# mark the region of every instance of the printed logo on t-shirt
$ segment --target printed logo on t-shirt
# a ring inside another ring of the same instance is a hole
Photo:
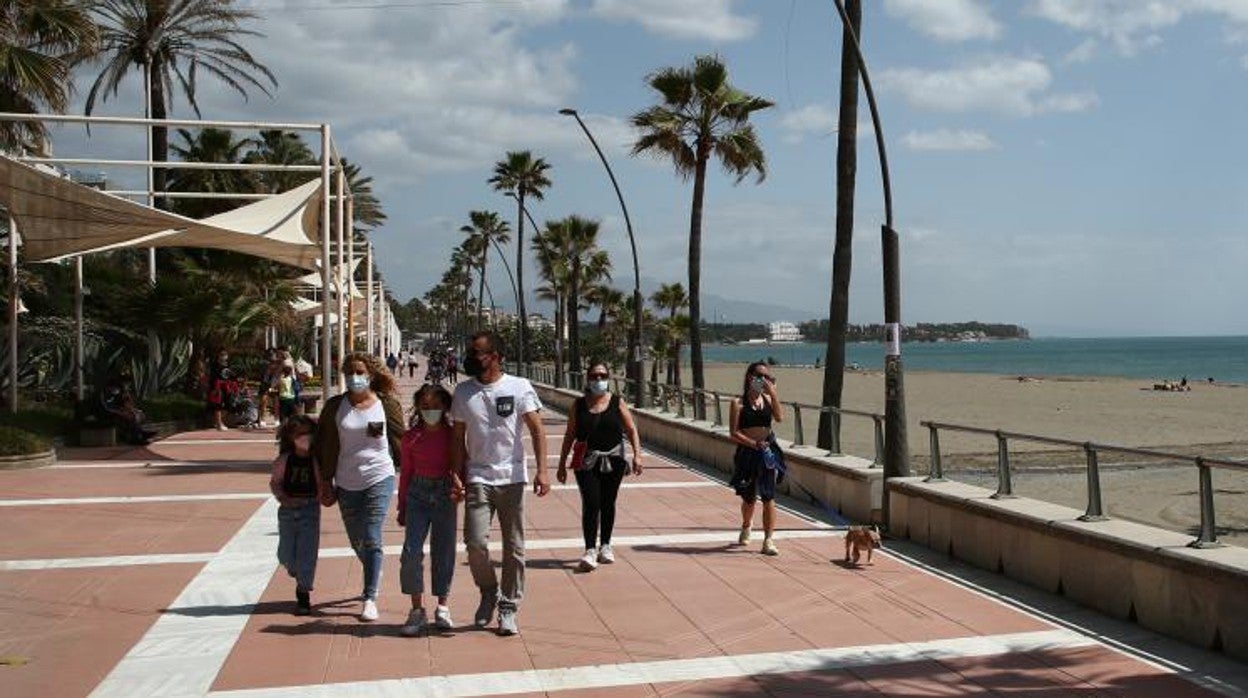
[[[515,400],[514,396],[500,396],[495,398],[495,410],[497,415],[504,418],[511,416],[514,412],[515,408]]]

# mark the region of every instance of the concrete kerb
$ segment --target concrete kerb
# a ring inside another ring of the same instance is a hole
[[[931,483],[918,478],[890,480],[890,517],[893,535],[910,539],[949,556],[1063,596],[1117,618],[1135,621],[1142,626],[1201,647],[1219,649],[1234,657],[1248,660],[1248,601],[1242,596],[1248,586],[1248,550],[1234,546],[1201,550],[1189,548],[1190,536],[1127,521],[1082,522],[1078,510],[1024,498],[992,499],[990,490],[953,482]]]
[[[780,493],[796,501],[817,500],[818,519],[842,524],[847,520],[863,523],[880,521],[882,512],[883,474],[880,468],[870,468],[870,461],[852,456],[824,456],[819,449],[807,446],[796,446],[782,439],[779,444],[785,453],[788,476],[779,488]],[[713,468],[726,477],[731,475],[736,446],[729,438],[727,429],[708,422],[684,418],[651,408],[633,409],[634,418],[647,446],[679,458],[686,463]],[[544,404],[566,414],[579,393],[534,383]]]

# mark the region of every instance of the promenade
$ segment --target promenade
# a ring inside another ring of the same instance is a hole
[[[677,695],[704,696],[807,695],[1066,695],[1173,696],[1238,695],[1245,691],[1245,667],[971,571],[911,547],[889,545],[861,568],[842,566],[842,533],[800,509],[787,508],[778,518],[779,557],[759,555],[760,534],[747,546],[737,546],[738,501],[723,484],[690,465],[648,452],[646,474],[624,481],[615,536],[618,563],[580,574],[579,496],[572,484],[526,501],[528,576],[518,638],[470,628],[477,597],[461,546],[451,600],[456,630],[410,639],[398,635],[409,604],[397,585],[402,531],[392,517],[385,528],[387,551],[377,623],[357,622],[360,571],[336,510],[325,510],[313,616],[292,616],[294,583],[276,566],[276,504],[267,492],[268,468],[275,451],[272,430],[183,433],[143,448],[69,449],[57,466],[0,475],[0,696],[300,696]],[[564,420],[548,412],[545,419],[552,481]],[[415,381],[403,378],[409,396]]]

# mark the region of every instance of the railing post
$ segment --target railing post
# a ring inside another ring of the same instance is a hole
[[[1108,518],[1103,514],[1102,497],[1100,482],[1098,454],[1094,445],[1090,442],[1084,445],[1087,462],[1087,494],[1088,502],[1085,514],[1078,518],[1082,521],[1104,521]]]
[[[794,413],[794,435],[793,446],[800,446],[804,444],[804,438],[803,427],[800,403],[796,402],[791,403]]]
[[[990,497],[994,499],[1013,498],[1013,494],[1009,458],[1007,437],[1001,432],[997,430],[996,435],[998,446],[998,490]]]
[[[874,425],[874,439],[875,453],[874,460],[869,467],[872,468],[882,467],[884,460],[884,415],[873,414],[872,418]]]
[[[678,385],[676,389],[677,401],[677,415],[682,418],[686,416],[684,393],[684,388]]]
[[[934,424],[929,424],[929,434],[930,454],[929,473],[925,481],[930,482],[944,482],[943,471],[939,441],[938,427]]]
[[[842,455],[841,440],[841,413],[835,408],[824,408],[830,410],[832,424],[829,456]]]
[[[721,397],[718,392],[713,392],[712,395],[715,402],[714,409],[714,426],[723,426],[723,419],[721,401]]]
[[[1195,548],[1211,548],[1224,547],[1217,541],[1215,519],[1213,490],[1211,468],[1205,464],[1203,457],[1196,457],[1195,461],[1199,474],[1200,518],[1201,519],[1199,537],[1188,546]]]

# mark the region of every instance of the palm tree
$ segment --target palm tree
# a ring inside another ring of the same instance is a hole
[[[498,213],[490,211],[471,211],[469,216],[471,225],[461,226],[460,231],[468,235],[475,241],[471,249],[478,254],[477,266],[479,277],[478,299],[480,299],[484,286],[489,251],[492,245],[509,243],[509,225],[501,219]],[[479,304],[477,322],[478,328],[482,328],[482,309]]]
[[[567,275],[563,298],[566,308],[564,315],[568,328],[570,352],[569,370],[575,372],[581,371],[581,354],[579,316],[584,298],[584,292],[600,279],[609,277],[610,263],[608,254],[597,247],[597,237],[600,226],[599,222],[576,215],[571,215],[561,220],[548,223],[547,228],[553,237],[552,241],[567,267]]]
[[[299,133],[273,129],[260,131],[254,148],[244,156],[243,162],[251,164],[290,165],[310,165],[317,164],[317,160]],[[261,192],[274,194],[287,191],[305,183],[316,177],[314,173],[277,170],[256,172],[255,177]]]
[[[626,296],[622,291],[605,284],[599,284],[590,289],[590,296],[592,304],[599,308],[599,318],[597,324],[598,332],[605,332],[609,321],[613,322],[622,316]]]
[[[249,138],[235,140],[233,132],[227,129],[213,128],[204,128],[195,133],[180,127],[176,132],[181,142],[172,144],[169,149],[182,161],[204,163],[237,163],[241,161],[245,151],[255,145],[255,141]],[[173,171],[169,181],[169,191],[215,193],[239,193],[256,191],[257,182],[248,172],[233,170],[210,170],[188,169]],[[183,215],[194,218],[203,218],[238,207],[243,201],[236,199],[215,199],[189,198],[176,200],[172,209]]]
[[[551,167],[542,157],[535,158],[527,151],[507,151],[504,160],[495,163],[494,176],[487,180],[496,190],[513,193],[517,201],[517,242],[515,271],[520,321],[518,364],[524,366],[528,327],[524,295],[523,272],[524,218],[526,196],[541,201],[544,197],[544,191],[552,185],[547,173]]]
[[[64,112],[73,86],[70,74],[72,64],[95,50],[99,32],[84,4],[67,0],[8,0],[0,5],[0,112],[35,113],[45,111]],[[45,128],[37,122],[2,122],[0,126],[0,150],[44,152]]]
[[[551,222],[544,231],[537,231],[530,243],[538,265],[539,276],[546,282],[535,290],[540,299],[554,302],[555,332],[556,387],[562,387],[564,365],[563,356],[564,339],[566,335],[566,300],[569,283],[570,267],[565,251],[568,246],[566,239],[566,229]]]
[[[826,346],[821,405],[841,407],[844,379],[845,353],[852,257],[854,214],[859,67],[854,47],[854,37],[860,35],[861,7],[859,0],[848,0],[845,9],[852,31],[846,26],[842,39],[839,120],[837,150],[837,169],[836,228],[833,258],[832,286],[829,304],[829,329]],[[829,410],[820,413],[817,442],[821,448],[831,448],[833,431],[838,423]]]
[[[358,228],[371,229],[376,228],[386,221],[387,217],[383,210],[380,202],[373,193],[373,176],[363,176],[360,166],[344,158],[342,164],[346,181],[346,187],[352,198],[354,223]]]
[[[152,119],[166,119],[170,110],[176,85],[198,118],[200,113],[196,95],[197,78],[202,72],[213,76],[246,98],[248,86],[268,94],[278,85],[275,76],[238,41],[239,37],[264,36],[242,26],[259,15],[221,0],[100,0],[93,5],[100,31],[100,57],[103,67],[91,86],[86,100],[85,113],[90,116],[97,102],[116,95],[123,79],[136,67],[144,75]],[[153,161],[166,161],[168,157],[168,136],[166,127],[152,126]],[[155,190],[165,190],[166,172],[157,168],[153,174]]]
[[[679,349],[682,344],[683,335],[677,336],[674,333],[677,328],[674,321],[680,311],[689,306],[689,298],[684,289],[683,285],[678,282],[671,284],[661,284],[659,289],[652,294],[650,300],[659,310],[668,312],[667,322],[659,332],[667,334],[666,351],[663,355],[667,360],[667,381],[672,382],[674,378],[680,371],[678,366],[680,358]],[[673,359],[670,348],[673,344],[677,348]]]
[[[713,155],[737,183],[753,172],[761,183],[765,175],[765,155],[749,119],[753,113],[773,106],[772,102],[737,89],[728,82],[728,69],[717,56],[697,56],[692,66],[664,68],[648,77],[649,84],[660,95],[662,102],[634,115],[631,123],[642,132],[633,147],[633,155],[649,153],[670,158],[681,178],[694,180],[690,225],[688,261],[691,360],[694,388],[700,390],[705,388],[700,327],[700,267],[703,207],[707,166]],[[695,418],[705,418],[701,401],[695,401]]]

